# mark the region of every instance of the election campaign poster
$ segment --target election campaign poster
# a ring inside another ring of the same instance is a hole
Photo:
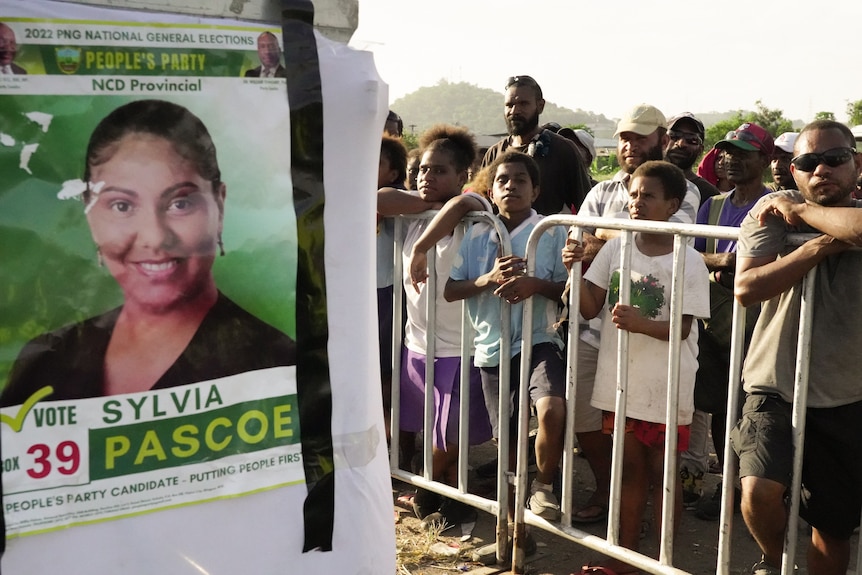
[[[62,549],[83,572],[104,572],[122,565],[128,573],[193,572],[204,564],[258,569],[274,573],[294,560],[340,563],[351,546],[338,548],[336,473],[339,466],[381,487],[384,452],[373,402],[357,414],[357,426],[336,432],[339,369],[329,369],[337,346],[326,307],[339,274],[326,275],[324,240],[327,234],[322,206],[339,200],[326,186],[323,120],[327,69],[351,66],[342,46],[333,64],[317,61],[313,74],[291,57],[322,41],[305,22],[264,25],[85,7],[68,3],[4,1],[0,3],[0,211],[0,447],[6,550],[0,566],[13,572],[45,572],[36,550]],[[380,116],[373,66],[353,66],[353,79],[340,78],[361,94],[358,111]],[[124,548],[95,554],[86,547],[109,539]],[[366,118],[354,129],[380,138]],[[359,362],[360,370],[371,370],[374,362]],[[144,562],[128,570],[129,558]]]

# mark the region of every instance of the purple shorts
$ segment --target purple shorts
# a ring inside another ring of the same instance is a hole
[[[458,421],[460,406],[460,357],[435,358],[434,430],[433,447],[445,449],[447,444],[458,445]],[[400,429],[409,432],[423,432],[424,415],[425,373],[426,357],[403,347],[400,389]],[[491,429],[489,417],[485,405],[479,372],[477,368],[470,366],[470,380],[469,441],[471,445],[481,444],[491,439]]]

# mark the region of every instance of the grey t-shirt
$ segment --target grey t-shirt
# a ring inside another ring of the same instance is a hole
[[[846,251],[828,257],[818,264],[815,292],[810,358],[808,406],[817,408],[834,407],[862,400],[862,373],[858,355],[862,345],[862,251]],[[801,303],[802,280],[787,291],[763,303],[743,369],[744,389],[748,392],[777,393],[788,402],[792,401]],[[818,231],[806,225],[793,229],[778,217],[770,217],[762,227],[754,216],[765,200],[776,195],[790,196],[801,200],[801,193],[795,190],[786,190],[763,196],[741,223],[737,254],[742,257],[784,256],[794,249],[785,245],[788,233],[809,233]],[[855,199],[854,207],[862,207]]]

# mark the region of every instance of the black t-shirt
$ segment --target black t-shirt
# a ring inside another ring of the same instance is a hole
[[[566,211],[578,210],[586,195],[591,188],[589,176],[583,165],[573,142],[548,130],[543,130],[534,140],[532,156],[539,166],[540,174],[540,193],[533,205],[538,214],[551,215],[560,213],[566,205]],[[498,155],[510,149],[527,153],[530,146],[515,147],[509,145],[509,138],[505,137],[489,149],[483,158],[482,167],[490,165]]]

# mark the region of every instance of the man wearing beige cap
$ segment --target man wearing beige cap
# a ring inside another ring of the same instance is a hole
[[[619,138],[617,148],[617,157],[620,169],[611,180],[601,182],[588,193],[579,211],[579,215],[598,217],[628,217],[628,186],[631,174],[643,163],[650,160],[662,160],[669,138],[667,134],[667,122],[663,113],[652,105],[640,104],[628,112],[619,122],[614,136]],[[678,212],[671,217],[671,222],[691,223],[695,221],[700,202],[699,190],[694,184],[688,182],[686,197]],[[590,262],[608,237],[608,231],[600,232],[597,239],[594,229],[585,228],[586,251],[585,260]]]
[[[779,135],[775,140],[773,153],[770,166],[773,180],[773,183],[768,186],[772,192],[787,189],[796,189],[797,187],[790,170],[790,161],[793,156],[793,149],[799,133],[794,132],[786,132]]]
[[[595,217],[628,218],[629,186],[631,175],[641,164],[651,160],[661,160],[668,141],[666,119],[662,112],[649,104],[640,104],[632,109],[619,121],[615,135],[619,137],[617,155],[620,169],[611,180],[600,182],[589,191],[577,215]],[[610,478],[611,439],[601,432],[602,412],[590,404],[597,363],[600,339],[601,321],[594,319],[580,326],[580,344],[578,348],[575,429],[580,447],[583,451],[595,476],[597,488],[586,507],[573,514],[573,523],[585,523],[602,520],[606,517]],[[699,191],[693,183],[687,181],[687,192],[681,208],[669,221],[694,223],[700,202]],[[591,261],[604,243],[617,232],[584,227],[583,241],[585,248],[584,261]]]

